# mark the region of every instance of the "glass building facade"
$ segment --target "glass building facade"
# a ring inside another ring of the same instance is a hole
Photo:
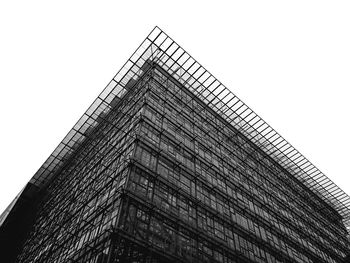
[[[191,57],[159,28],[155,28],[39,170],[25,188],[1,217],[0,235],[8,239],[23,217],[27,223],[20,229],[18,238],[10,241],[19,249],[9,249],[8,259],[17,262],[84,262],[95,263],[128,262],[313,262],[342,263],[350,251],[347,227],[349,223],[349,197],[337,187],[288,143]]]

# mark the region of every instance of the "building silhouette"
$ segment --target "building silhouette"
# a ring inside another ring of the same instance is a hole
[[[83,262],[88,263],[133,262],[317,262],[344,262],[350,251],[347,228],[350,218],[349,197],[284,139],[162,31],[157,26],[144,41],[6,210],[0,218],[1,262]]]

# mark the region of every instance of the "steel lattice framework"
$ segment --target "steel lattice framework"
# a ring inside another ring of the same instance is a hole
[[[112,108],[111,103],[116,97],[121,99],[127,90],[126,84],[132,79],[137,79],[142,73],[142,66],[149,60],[156,62],[167,70],[181,83],[191,90],[231,124],[246,136],[265,152],[277,161],[282,166],[339,212],[342,217],[346,226],[350,228],[350,197],[268,124],[257,114],[243,102],[165,33],[159,27],[155,27],[88,109],[69,132],[31,179],[30,182],[41,188],[49,182],[70,156],[80,145],[98,123],[98,117],[103,113],[108,113]],[[2,215],[2,220],[10,212],[15,202],[12,202]]]
[[[156,62],[167,70],[180,82],[201,98],[212,108],[269,155],[276,160],[283,167],[339,212],[343,219],[346,226],[350,227],[350,197],[306,158],[258,115],[235,95],[164,32],[159,27],[155,27],[152,31],[101,93],[49,157],[35,174],[30,182],[40,187],[46,185],[54,176],[64,163],[89,134],[93,127],[97,125],[100,114],[109,112],[112,108],[111,103],[116,97],[121,99],[127,90],[126,84],[132,79],[137,79],[142,73],[142,67],[148,60]],[[11,205],[7,210],[11,210]]]
[[[349,197],[263,120],[160,29],[156,26],[32,178],[0,217],[0,246],[6,251],[4,261],[11,262],[115,262],[264,262],[340,262],[350,252],[345,226],[350,226]]]

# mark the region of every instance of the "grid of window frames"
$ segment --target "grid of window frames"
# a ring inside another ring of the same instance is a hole
[[[177,82],[158,66],[154,64],[154,68],[148,69],[120,101],[116,101],[113,110],[106,115],[99,116],[100,125],[89,133],[88,138],[50,184],[31,233],[19,258],[19,262],[81,262],[96,263],[119,262],[290,262],[340,262],[348,250],[349,244],[345,236],[346,231],[338,214],[225,121],[182,85]]]

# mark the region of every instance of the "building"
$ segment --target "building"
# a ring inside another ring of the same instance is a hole
[[[0,240],[5,262],[84,262],[94,263],[127,262],[302,262],[334,263],[343,262],[350,249],[347,237],[350,216],[349,197],[240,100],[216,79],[160,29],[156,27],[150,34],[72,129],[0,218]]]

